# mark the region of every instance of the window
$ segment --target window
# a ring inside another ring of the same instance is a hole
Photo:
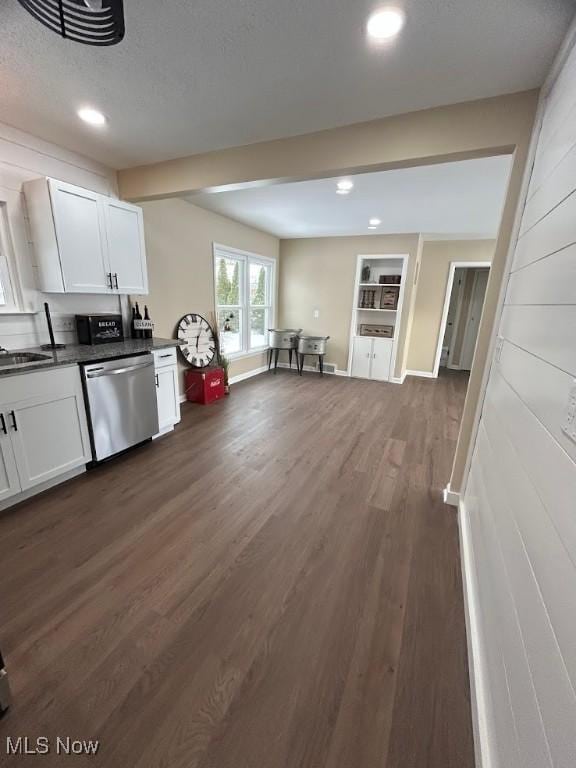
[[[268,341],[267,329],[273,324],[274,312],[273,298],[274,272],[274,260],[214,244],[215,293],[216,313],[224,352],[229,356],[237,356],[266,348]]]
[[[12,313],[20,311],[17,294],[14,288],[13,278],[11,272],[9,255],[10,251],[10,244],[6,203],[0,200],[0,313]]]

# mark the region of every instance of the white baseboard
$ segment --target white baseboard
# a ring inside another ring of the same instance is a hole
[[[348,377],[349,375],[347,371],[336,368],[333,363],[326,362],[325,366],[334,366],[334,370],[329,370],[325,367],[324,374],[329,375],[344,376]],[[317,367],[308,365],[303,365],[303,371],[317,373],[319,372]],[[289,363],[279,362],[277,367],[281,368],[290,369]],[[297,371],[297,369],[294,364],[291,369]]]
[[[488,724],[487,707],[488,698],[484,681],[486,680],[482,650],[482,640],[476,576],[476,567],[468,517],[464,502],[460,501],[458,514],[461,563],[465,612],[471,704],[476,768],[491,768],[494,764],[490,747],[490,733]]]
[[[451,491],[449,482],[443,492],[443,498],[445,503],[451,506],[458,507],[460,502],[460,493]]]
[[[420,377],[429,378],[437,378],[434,373],[429,371],[407,370],[405,373],[405,375]]]
[[[231,385],[242,381],[267,371],[268,370],[267,366],[261,366],[251,370],[244,373],[233,376],[229,379],[229,384]]]
[[[408,372],[404,371],[401,375],[400,377],[393,377],[390,379],[391,383],[402,384],[404,383],[406,376]]]

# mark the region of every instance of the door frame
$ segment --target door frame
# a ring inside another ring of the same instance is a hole
[[[432,375],[434,378],[438,377],[443,342],[446,329],[447,320],[450,301],[454,280],[455,272],[457,268],[491,268],[492,263],[485,261],[451,261],[450,263],[443,308],[439,333],[437,341],[435,360]]]

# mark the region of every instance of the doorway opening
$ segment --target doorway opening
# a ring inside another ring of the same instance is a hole
[[[453,370],[471,371],[486,291],[490,268],[490,262],[451,262],[444,307],[442,331],[439,337],[439,344],[437,352],[437,368],[445,368]]]

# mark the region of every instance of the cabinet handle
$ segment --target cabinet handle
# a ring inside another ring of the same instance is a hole
[[[0,418],[1,426],[2,430],[5,435],[8,433],[7,430],[6,425],[5,418],[3,413],[0,413]]]
[[[114,273],[115,287],[116,291],[117,290],[119,289],[118,278],[118,274],[116,273]]]
[[[11,417],[12,421],[13,430],[18,431],[18,428],[16,420],[15,411],[13,410],[12,409],[9,413]]]
[[[112,290],[113,288],[112,273],[110,272],[108,273],[107,274],[107,282],[109,283],[108,287]]]
[[[155,375],[155,379],[156,387],[159,388],[159,378],[157,372]]]

